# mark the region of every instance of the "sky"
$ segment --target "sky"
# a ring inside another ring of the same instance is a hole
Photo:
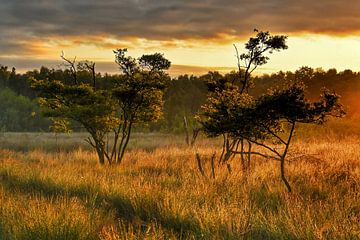
[[[249,37],[254,35],[253,28],[268,31],[272,34],[288,35],[288,50],[273,53],[268,64],[259,69],[257,73],[269,73],[279,71],[293,71],[302,66],[327,69],[335,67],[339,70],[350,69],[360,72],[360,0],[204,0],[200,1],[180,0],[30,0],[0,0],[0,65],[15,66],[20,72],[44,66],[58,68],[61,62],[60,57],[62,50],[67,58],[85,59],[96,62],[98,71],[114,73],[118,72],[114,59],[113,49],[127,48],[129,55],[136,57],[150,53],[159,52],[172,62],[171,74],[200,74],[215,70],[226,72],[236,68],[234,44],[242,51],[242,47]]]

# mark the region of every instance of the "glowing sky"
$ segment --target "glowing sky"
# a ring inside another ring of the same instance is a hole
[[[112,50],[118,48],[129,48],[129,55],[138,56],[144,53],[162,52],[173,63],[172,74],[186,73],[197,74],[216,69],[226,71],[236,67],[233,43],[241,47],[255,28],[289,36],[288,43],[289,49],[283,52],[273,54],[269,63],[259,70],[259,72],[272,72],[282,70],[294,70],[302,66],[321,67],[326,69],[335,67],[339,70],[349,69],[360,71],[360,9],[360,0],[296,0],[206,0],[200,1],[178,0],[106,0],[99,1],[90,0],[0,0],[0,64],[14,66],[23,71],[41,66],[58,67],[61,50],[68,58],[76,56],[78,60],[85,59],[97,62],[98,71],[116,72]]]

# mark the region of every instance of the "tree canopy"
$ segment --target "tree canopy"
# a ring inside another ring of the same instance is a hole
[[[110,83],[99,86],[96,82],[97,77],[94,68],[95,65],[89,65],[88,62],[78,64],[63,57],[70,66],[70,70],[73,81],[42,79],[40,80],[33,78],[31,80],[33,88],[38,91],[40,99],[40,103],[44,108],[45,115],[51,118],[57,127],[71,128],[71,121],[79,123],[91,136],[86,140],[90,145],[96,149],[100,163],[104,164],[106,159],[109,164],[120,163],[124,155],[131,133],[133,125],[139,123],[145,123],[158,120],[161,116],[163,103],[163,96],[168,77],[164,71],[170,67],[170,62],[160,54],[144,55],[138,59],[126,56],[127,49],[119,49],[114,51],[116,62],[123,74],[111,79]],[[78,69],[89,72],[87,82],[80,81]],[[107,142],[105,138],[111,132],[114,140],[111,143]],[[87,65],[91,67],[83,68]]]
[[[310,123],[323,124],[327,115],[342,116],[344,112],[339,101],[339,95],[324,89],[320,100],[312,102],[305,98],[305,86],[301,80],[289,81],[280,87],[270,89],[256,97],[249,93],[249,84],[250,74],[259,66],[265,64],[270,58],[265,55],[266,51],[270,52],[286,49],[286,36],[271,35],[267,32],[260,32],[255,30],[256,36],[250,39],[245,45],[247,52],[238,56],[238,71],[237,78],[220,77],[209,80],[207,84],[209,92],[207,101],[203,106],[199,118],[203,130],[209,137],[216,137],[222,135],[224,140],[222,153],[218,162],[227,164],[231,157],[240,154],[244,170],[248,170],[251,156],[255,155],[280,161],[281,178],[290,192],[291,188],[285,177],[284,170],[285,160],[295,128],[296,123]],[[267,153],[252,151],[252,144],[262,147]],[[273,143],[283,145],[282,151],[273,146]],[[241,67],[245,66],[245,72]],[[247,155],[247,163],[244,159]],[[245,150],[245,143],[248,144]],[[240,65],[242,60],[244,64]]]

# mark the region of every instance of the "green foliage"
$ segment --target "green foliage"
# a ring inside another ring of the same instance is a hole
[[[200,108],[205,102],[207,93],[204,79],[201,77],[183,75],[171,80],[168,84],[168,87],[165,93],[164,108],[164,119],[158,123],[158,125],[153,128],[161,129],[170,132],[183,133],[185,129],[184,128],[184,117],[186,117],[190,128],[195,127],[196,123],[194,117]]]
[[[161,116],[161,110],[163,103],[163,97],[165,85],[164,78],[155,78],[147,72],[139,72],[130,77],[126,76],[122,76],[115,82],[112,94],[122,112],[121,115],[135,123],[149,122],[158,120]]]
[[[33,101],[26,97],[17,94],[11,90],[6,88],[0,91],[0,127],[6,131],[37,131],[46,130],[49,124],[48,121],[39,114],[40,110],[38,103],[34,99]]]
[[[70,122],[65,119],[53,119],[53,125],[49,128],[53,131],[51,132],[60,133],[70,133],[73,131],[69,128]]]
[[[100,134],[100,136],[110,130],[115,122],[114,118],[111,116],[114,109],[111,103],[108,99],[109,97],[105,91],[95,91],[93,88],[86,84],[74,85],[68,85],[59,81],[39,80],[32,79],[32,86],[39,92],[40,104],[45,107],[43,112],[45,116],[53,118],[56,124],[59,125],[58,117],[66,129],[66,125],[70,122],[66,120],[73,120],[81,123],[86,130],[95,135]]]
[[[163,100],[164,92],[169,79],[167,75],[164,71],[170,67],[170,61],[164,58],[162,54],[157,53],[150,55],[144,55],[137,60],[125,55],[128,49],[118,49],[114,51],[116,62],[123,74],[117,79],[115,79],[113,88],[111,91],[112,98],[116,103],[117,108],[115,113],[120,122],[119,126],[113,129],[114,135],[114,146],[110,158],[117,155],[116,162],[120,163],[122,159],[129,140],[132,129],[134,124],[153,122],[157,121],[162,116]],[[121,138],[118,144],[118,136],[121,135]]]
[[[44,108],[44,114],[52,119],[54,123],[53,130],[62,130],[69,131],[70,127],[68,124],[72,120],[82,125],[91,136],[88,140],[89,144],[95,148],[98,154],[100,163],[104,163],[106,154],[105,149],[105,136],[111,129],[116,127],[119,123],[118,119],[114,115],[115,107],[109,93],[104,90],[97,90],[87,84],[71,85],[65,84],[60,81],[38,80],[32,79],[32,85],[39,93],[40,99],[40,103]]]
[[[98,85],[94,63],[84,62],[80,63],[76,66],[75,62],[62,57],[69,65],[69,70],[74,81],[66,81],[45,79],[41,80],[31,79],[32,86],[39,92],[40,102],[44,109],[44,114],[52,118],[55,124],[54,130],[69,130],[69,124],[71,120],[82,125],[91,136],[87,140],[90,145],[96,149],[100,163],[104,163],[105,159],[110,163],[120,163],[122,159],[129,140],[133,124],[145,123],[158,120],[161,116],[164,90],[169,77],[162,71],[168,69],[171,63],[160,54],[144,55],[138,59],[126,56],[127,49],[117,49],[115,53],[116,62],[123,74],[111,79],[111,84]],[[88,80],[83,82],[78,78],[79,68],[83,74],[87,72]],[[113,133],[114,139],[111,146],[105,139],[108,133]]]
[[[219,86],[215,87],[213,82],[210,83],[210,88],[214,87],[214,91],[210,93],[206,104],[202,105],[202,114],[199,119],[204,131],[208,136],[215,137],[227,133],[232,133],[235,129],[239,129],[240,126],[245,130],[250,122],[246,117],[252,109],[254,103],[254,99],[246,93],[241,94],[238,87],[236,86],[229,85],[223,81],[219,81]]]
[[[325,87],[341,95],[341,100],[346,108],[348,118],[355,118],[360,111],[358,104],[360,80],[360,73],[354,72],[350,70],[338,71],[335,69],[324,70],[320,68],[316,69],[304,66],[293,72],[288,71],[286,72],[281,71],[276,73],[251,76],[248,80],[248,93],[254,97],[258,97],[267,92],[267,89],[276,87],[279,85],[289,86],[288,82],[295,82],[302,81],[307,87],[305,90],[305,96],[310,100],[314,101],[318,99],[319,89]],[[207,89],[205,82],[224,79],[240,87],[243,85],[238,81],[244,77],[245,73],[245,67],[243,63],[241,65],[241,76],[236,72],[231,72],[224,75],[216,72],[211,72],[202,76],[192,76],[184,75],[167,81],[167,89],[165,89],[163,118],[156,122],[151,123],[147,125],[137,125],[134,130],[148,131],[184,132],[184,126],[183,117],[186,116],[190,127],[196,125],[194,117],[200,108],[206,101]],[[53,69],[44,67],[20,74],[13,68],[0,65],[0,89],[8,88],[17,94],[28,98],[32,100],[37,97],[36,92],[30,88],[30,78],[56,80],[63,82],[65,84],[73,84],[71,72],[67,69]],[[94,76],[91,69],[94,63],[88,62],[80,62],[77,66],[77,82],[93,86],[94,82]],[[114,75],[95,73],[96,89],[107,89],[113,87],[113,83],[118,79],[119,75]],[[27,121],[18,126],[18,131],[36,131],[40,130],[44,131],[48,130],[49,121],[44,121],[36,110],[35,112],[37,117],[39,117],[39,121],[36,121],[37,127],[33,129],[31,121]],[[74,131],[78,131],[77,127]]]

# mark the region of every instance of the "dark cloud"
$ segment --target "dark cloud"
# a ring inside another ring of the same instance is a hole
[[[16,30],[32,37],[60,36],[97,35],[110,35],[117,38],[130,37],[138,37],[152,39],[167,39],[210,38],[215,37],[220,33],[238,36],[249,33],[253,27],[288,33],[301,31],[323,33],[344,33],[360,30],[360,19],[358,15],[360,8],[360,0],[341,1],[337,0],[266,0],[205,0],[201,1],[179,0],[56,0],[0,0],[0,31],[4,32]]]

